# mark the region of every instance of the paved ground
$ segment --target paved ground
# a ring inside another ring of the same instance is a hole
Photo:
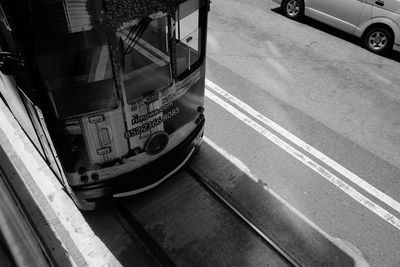
[[[387,57],[377,56],[360,47],[357,39],[309,19],[299,23],[289,20],[281,15],[277,5],[271,1],[245,0],[213,0],[209,21],[207,79],[213,83],[208,83],[206,103],[207,119],[206,136],[219,146],[245,164],[254,175],[261,179],[319,226],[332,235],[351,243],[362,251],[372,266],[398,266],[400,262],[398,250],[400,243],[400,205],[400,170],[400,115],[400,54],[395,52]],[[229,96],[217,92],[218,88],[225,90],[260,113],[247,108],[248,113],[231,102]],[[290,135],[279,133],[277,127],[264,124],[255,116],[263,115],[288,131]],[[305,145],[301,141],[322,152],[322,156]],[[230,103],[237,111],[225,104]],[[269,134],[275,134],[279,140]],[[242,115],[248,116],[252,121]]]

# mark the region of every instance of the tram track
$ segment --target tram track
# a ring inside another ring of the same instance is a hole
[[[135,239],[137,235],[140,239],[146,247],[155,258],[162,266],[171,267],[177,266],[172,260],[165,252],[162,248],[152,237],[140,223],[127,209],[123,207],[123,204],[117,204],[115,208],[118,213],[114,216],[120,216],[120,223],[123,219],[126,222],[121,224],[123,224],[125,229],[129,232],[134,232],[134,235],[132,235]]]
[[[256,234],[267,244],[289,262],[292,266],[297,267],[302,266],[300,264],[275,242],[269,237],[258,227],[245,215],[237,209],[217,190],[190,167],[187,167],[186,170],[192,177],[212,195],[222,203],[228,209],[235,215],[250,229]]]
[[[265,266],[302,266],[267,236],[262,231],[220,194],[218,189],[206,181],[189,166],[186,167],[154,190],[140,195],[115,199],[110,211],[125,233],[119,233],[123,235],[129,234],[133,242],[138,243],[138,239],[161,266],[193,266],[240,265],[255,266],[261,264]]]

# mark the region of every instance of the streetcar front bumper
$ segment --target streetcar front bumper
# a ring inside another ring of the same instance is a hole
[[[71,189],[77,202],[96,202],[102,199],[112,197],[122,197],[139,193],[153,188],[165,180],[177,171],[189,160],[192,155],[196,153],[201,143],[204,130],[204,117],[201,120],[197,122],[196,128],[192,131],[190,135],[184,139],[181,143],[159,158],[133,171],[99,183],[87,185],[72,186]]]

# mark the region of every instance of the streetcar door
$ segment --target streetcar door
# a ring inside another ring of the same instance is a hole
[[[177,20],[175,32],[175,37],[177,44],[177,72],[178,76],[184,76],[183,72],[184,73],[188,73],[191,69],[194,64],[200,59],[200,50],[201,44],[199,43],[201,39],[199,34],[200,34],[199,22],[200,20],[200,0],[196,0],[194,1],[186,1],[180,5],[176,15],[177,16]]]

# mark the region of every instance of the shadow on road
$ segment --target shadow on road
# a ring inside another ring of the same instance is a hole
[[[298,22],[308,26],[312,27],[329,34],[342,39],[359,46],[362,48],[361,40],[355,36],[352,35],[332,27],[323,23],[307,17],[305,17],[298,21]],[[386,55],[381,55],[381,56],[386,58],[400,63],[400,52],[396,51],[392,51]],[[284,16],[282,12],[280,7],[277,7],[270,10],[283,16]],[[287,19],[289,18],[284,17]]]

